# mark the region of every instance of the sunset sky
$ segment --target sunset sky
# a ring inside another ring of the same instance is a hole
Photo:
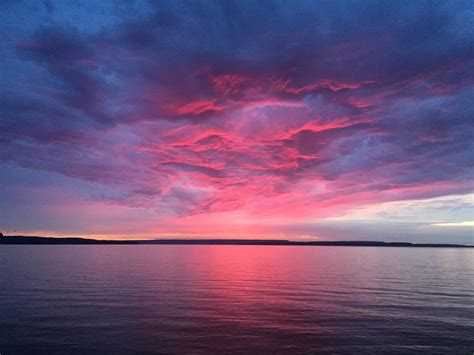
[[[109,238],[209,237],[218,238],[262,238],[304,240],[381,240],[423,242],[474,243],[474,167],[474,1],[95,1],[2,1],[0,7],[0,231],[15,234]]]

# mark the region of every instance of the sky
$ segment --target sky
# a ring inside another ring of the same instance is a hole
[[[0,232],[15,234],[109,238],[262,238],[304,240],[375,240],[474,244],[474,124],[474,1],[248,1],[11,1],[0,3]]]

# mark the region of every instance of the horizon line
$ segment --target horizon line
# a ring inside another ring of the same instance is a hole
[[[357,246],[416,247],[437,247],[474,248],[474,245],[443,243],[417,243],[401,241],[347,240],[342,240],[332,241],[328,240],[324,241],[319,240],[303,241],[297,241],[285,239],[247,239],[203,238],[196,239],[186,238],[181,239],[173,238],[143,239],[111,239],[107,240],[78,237],[56,237],[36,236],[14,235],[2,235],[0,238],[0,244],[48,244],[52,245],[63,244],[75,245],[86,244],[102,245],[106,244],[139,245],[164,245],[168,244],[177,245],[251,245],[312,246]]]

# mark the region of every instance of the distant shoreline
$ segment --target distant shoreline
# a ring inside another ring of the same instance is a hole
[[[286,246],[366,246],[375,247],[404,247],[447,248],[474,248],[474,245],[448,244],[397,242],[359,241],[301,241],[279,240],[245,239],[165,239],[143,240],[101,240],[82,238],[60,238],[29,236],[4,236],[0,238],[0,244],[7,245],[237,245]]]

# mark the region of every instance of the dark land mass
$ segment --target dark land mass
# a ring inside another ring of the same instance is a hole
[[[245,239],[166,239],[144,240],[101,240],[81,238],[59,238],[28,236],[2,236],[0,239],[0,244],[33,245],[135,245],[278,245],[301,246],[360,246],[383,247],[431,247],[454,248],[474,248],[474,245],[446,244],[420,244],[405,242],[390,242],[368,241],[303,241],[275,240]]]

